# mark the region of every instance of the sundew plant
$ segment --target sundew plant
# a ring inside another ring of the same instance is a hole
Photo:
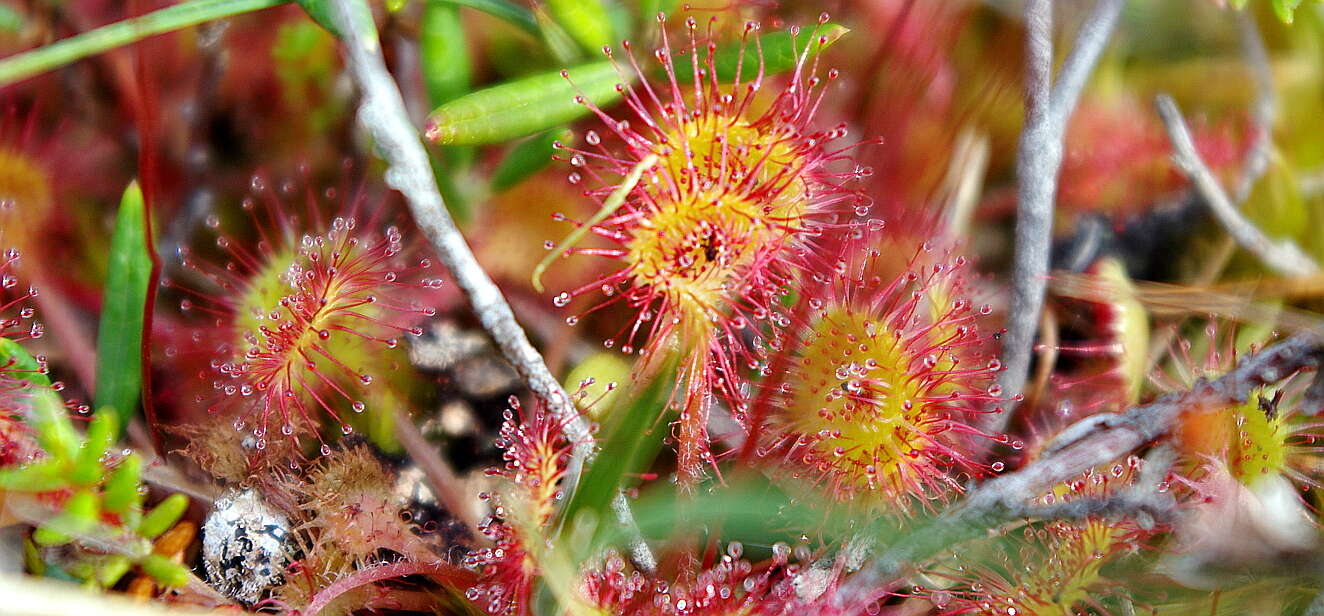
[[[133,0],[8,0],[0,6],[0,615],[183,614],[591,616],[1324,615],[1324,240],[1324,2],[1314,0]]]

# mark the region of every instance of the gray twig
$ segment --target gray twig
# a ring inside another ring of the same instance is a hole
[[[1052,0],[1026,0],[1027,48],[1025,98],[1026,116],[1018,147],[1017,167],[1018,195],[1011,301],[1003,344],[1003,369],[998,382],[1009,398],[1021,393],[1028,374],[1034,338],[1044,301],[1049,264],[1053,214],[1066,125],[1082,90],[1115,26],[1124,0],[1099,0],[1081,26],[1074,46],[1063,65],[1056,86],[1052,82]],[[995,432],[1003,431],[1011,420],[1012,404],[1007,404],[1003,413],[992,416],[989,429]]]
[[[1173,98],[1161,94],[1156,100],[1158,111],[1165,125],[1174,150],[1173,159],[1177,166],[1190,180],[1203,201],[1218,221],[1240,246],[1253,254],[1271,269],[1282,275],[1303,276],[1319,272],[1319,265],[1290,240],[1275,241],[1244,217],[1199,155],[1186,123]]]
[[[972,539],[1026,512],[1027,500],[1087,470],[1115,460],[1166,434],[1182,413],[1225,408],[1230,404],[1244,402],[1256,388],[1284,379],[1303,369],[1317,369],[1324,358],[1324,342],[1315,331],[1300,333],[1279,344],[1243,360],[1237,367],[1216,380],[1199,382],[1189,391],[1165,395],[1150,403],[1093,424],[1093,430],[1015,472],[988,480],[971,491],[965,500],[900,538],[841,586],[837,601],[847,606],[871,600],[873,592],[898,578],[908,569],[953,544]]]
[[[1232,197],[1234,203],[1240,204],[1245,202],[1255,184],[1267,170],[1276,108],[1276,92],[1266,49],[1258,27],[1250,11],[1239,11],[1238,18],[1243,54],[1251,70],[1257,94],[1251,110],[1253,136],[1251,144],[1243,166],[1243,170]]]
[[[533,394],[560,420],[573,449],[566,479],[567,486],[573,487],[584,464],[594,454],[594,441],[587,423],[527,337],[497,286],[481,267],[446,209],[417,130],[410,122],[400,90],[386,68],[369,8],[363,0],[332,0],[331,15],[345,48],[346,63],[362,97],[358,113],[359,122],[369,130],[380,156],[387,162],[386,183],[404,195],[416,224],[428,238],[466,296],[479,321]],[[650,571],[656,564],[648,547],[636,532],[630,551],[635,564]],[[627,509],[622,500],[616,511]]]

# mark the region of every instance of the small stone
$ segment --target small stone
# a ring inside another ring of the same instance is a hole
[[[290,523],[286,517],[269,507],[253,489],[240,492],[231,491],[215,502],[203,526],[203,559],[209,584],[225,595],[248,605],[256,603],[266,591],[284,583],[283,573],[291,560],[293,548],[290,542]]]

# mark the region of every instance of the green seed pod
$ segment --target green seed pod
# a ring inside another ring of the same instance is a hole
[[[568,70],[543,73],[474,92],[440,106],[430,114],[425,127],[425,135],[435,143],[451,145],[478,145],[505,141],[529,135],[567,123],[588,113],[582,99],[600,106],[615,102],[622,94],[617,88],[623,78],[611,62],[603,61],[582,65]]]
[[[103,505],[108,512],[122,514],[137,507],[141,500],[141,494],[139,490],[142,464],[141,458],[135,453],[126,456],[114,470],[105,484],[103,490]]]
[[[613,31],[611,22],[607,9],[600,0],[546,0],[545,4],[550,14],[578,44],[590,53],[598,53],[603,47],[612,45]]]
[[[101,459],[114,442],[118,429],[118,419],[113,409],[107,407],[100,410],[88,427],[84,447],[80,450],[70,474],[71,480],[75,485],[85,486],[97,483],[102,479],[104,467]]]
[[[138,526],[139,534],[148,539],[153,539],[166,531],[180,519],[189,505],[189,498],[180,492],[169,496],[160,503],[149,513],[145,515]]]
[[[188,584],[190,577],[188,569],[158,554],[150,554],[138,563],[143,571],[162,585],[173,587],[183,586]]]
[[[569,143],[574,135],[572,131],[564,127],[534,136],[512,147],[500,163],[492,175],[491,185],[494,192],[502,192],[511,188],[530,176],[547,167],[552,160],[553,148],[556,142]]]

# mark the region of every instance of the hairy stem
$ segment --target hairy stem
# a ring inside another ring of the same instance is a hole
[[[471,586],[475,575],[471,572],[452,565],[441,563],[430,564],[411,562],[403,562],[361,569],[340,578],[317,593],[303,610],[296,612],[299,616],[316,616],[335,599],[354,588],[407,575],[427,575],[442,584],[458,590]]]

